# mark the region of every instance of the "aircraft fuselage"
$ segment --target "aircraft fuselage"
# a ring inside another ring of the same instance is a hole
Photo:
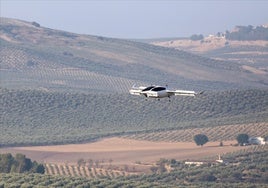
[[[170,97],[172,94],[166,92],[166,90],[161,90],[163,91],[148,91],[142,92],[140,93],[146,97],[155,98],[159,98]]]
[[[169,90],[165,87],[161,86],[153,86],[143,87],[145,86],[135,87],[134,86],[129,90],[130,94],[134,95],[143,96],[150,98],[161,98],[170,97],[174,95],[177,96],[179,95],[184,96],[195,96],[199,93],[193,92],[195,91],[181,90]]]

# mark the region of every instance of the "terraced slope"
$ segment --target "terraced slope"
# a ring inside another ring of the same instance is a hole
[[[39,26],[38,24],[17,20],[5,18],[1,18],[0,27],[0,38],[1,48],[0,52],[1,64],[0,74],[1,86],[6,88],[35,89],[50,91],[77,92],[90,93],[111,92],[126,93],[131,85],[135,84],[168,84],[172,87],[178,87],[188,89],[217,89],[254,87],[263,87],[267,88],[268,78],[264,75],[257,74],[244,70],[239,64],[231,62],[214,60],[178,50],[125,40],[115,39],[96,36],[82,35],[55,30]]]
[[[0,93],[0,125],[1,129],[0,136],[0,145],[35,145],[50,144],[82,142],[100,138],[105,136],[120,135],[127,133],[149,133],[155,131],[174,130],[194,128],[215,127],[213,126],[268,122],[268,90],[236,90],[220,92],[209,92],[194,98],[192,97],[174,97],[170,103],[167,99],[159,101],[153,99],[147,101],[143,98],[124,94],[79,94],[55,93],[40,91],[15,91],[2,89]]]

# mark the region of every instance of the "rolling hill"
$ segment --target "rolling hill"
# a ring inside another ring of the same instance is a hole
[[[238,125],[256,123],[250,126],[245,130],[249,133],[253,133],[257,136],[267,136],[267,124],[259,125],[259,123],[268,122],[268,94],[267,90],[240,90],[209,92],[195,98],[191,97],[184,97],[172,98],[172,102],[165,100],[158,101],[153,99],[147,101],[143,98],[127,95],[129,94],[84,94],[80,93],[74,94],[58,92],[51,92],[31,90],[23,91],[0,89],[0,146],[60,144],[65,143],[78,143],[97,139],[109,136],[127,135],[144,133],[150,135],[149,133],[165,131],[165,135],[170,134],[166,131],[177,130],[193,129],[193,132],[203,129],[208,133],[215,127],[220,126],[226,126],[223,130]],[[232,133],[226,131],[227,135],[223,133],[221,139],[234,139],[238,132],[233,131]],[[256,134],[260,133],[257,129],[263,130],[262,135]],[[176,139],[186,140],[182,136]],[[187,141],[191,141],[192,136],[189,136]],[[221,132],[219,127],[216,132]],[[251,129],[256,129],[252,132]]]
[[[268,82],[267,71],[238,62],[216,58],[206,54],[195,54],[180,50],[127,40],[77,34],[46,28],[35,22],[30,22],[0,17],[0,147],[18,146],[49,145],[90,142],[104,138],[117,136],[125,139],[145,140],[154,141],[156,146],[159,141],[172,142],[179,142],[192,141],[193,135],[200,132],[208,135],[211,141],[221,141],[234,140],[238,133],[246,133],[252,136],[263,136],[267,138],[268,132],[267,126],[268,120]],[[57,187],[61,186],[74,187],[92,186],[107,187],[153,187],[173,187],[179,185],[205,187],[209,186],[250,187],[254,186],[266,187],[265,173],[267,154],[267,147],[261,147],[255,146],[252,151],[244,150],[240,153],[231,155],[227,158],[242,165],[210,165],[199,168],[186,166],[179,161],[171,160],[174,168],[171,172],[138,176],[120,177],[127,174],[127,167],[122,171],[71,165],[46,164],[46,171],[54,176],[30,174],[0,174],[1,179],[0,186],[20,186],[29,187],[33,185]],[[171,103],[164,99],[160,101],[141,98],[128,95],[128,89],[134,84],[168,84],[172,87],[207,91],[197,97],[173,97]],[[83,176],[94,178],[88,179],[67,176]],[[230,54],[233,49],[225,49]],[[215,183],[210,180],[213,174]],[[69,152],[65,156],[72,157]],[[261,61],[259,65],[267,61]],[[114,148],[108,148],[113,152]]]
[[[168,84],[172,87],[177,87],[185,89],[206,90],[220,90],[236,88],[267,88],[268,79],[267,74],[260,74],[250,71],[244,69],[240,64],[232,62],[212,59],[189,53],[184,51],[137,42],[98,36],[83,35],[41,27],[38,23],[5,18],[1,18],[0,27],[0,35],[1,49],[0,53],[1,61],[0,77],[1,81],[1,87],[13,89],[35,89],[47,91],[55,91],[93,93],[107,92],[127,93],[132,84]]]
[[[268,72],[267,57],[268,59],[268,40],[262,35],[254,34],[254,31],[250,32],[240,32],[241,36],[248,35],[248,33],[251,33],[247,40],[245,39],[242,40],[238,35],[235,28],[234,31],[229,33],[229,35],[236,35],[238,39],[230,39],[227,34],[218,33],[217,35],[211,35],[207,36],[202,39],[198,40],[193,40],[190,38],[177,38],[163,39],[159,40],[157,39],[145,41],[144,42],[150,43],[155,45],[177,49],[186,51],[192,53],[219,60],[236,62],[236,63],[240,64],[243,69],[247,71],[252,72],[256,74],[262,74],[267,76]],[[266,37],[268,32],[267,26],[263,27],[262,25],[262,30],[265,30]],[[255,37],[254,41],[251,37]],[[261,28],[260,26],[255,28]]]
[[[155,131],[179,130],[187,128],[198,128],[259,122],[267,122],[267,75],[245,70],[241,64],[229,61],[221,61],[200,56],[183,51],[144,43],[98,36],[82,35],[42,27],[37,23],[5,18],[1,18],[0,35],[1,49],[0,53],[1,63],[0,73],[1,85],[0,93],[1,115],[1,145],[30,145],[83,142],[96,139],[105,136],[129,133],[145,133]],[[155,103],[150,101],[145,102],[143,98],[136,98],[127,94],[132,84],[167,84],[171,86],[185,89],[204,90],[212,90],[197,98],[176,98],[170,103],[164,100]]]

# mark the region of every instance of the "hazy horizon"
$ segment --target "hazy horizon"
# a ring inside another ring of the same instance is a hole
[[[87,1],[83,0],[73,1],[53,1],[13,0],[1,0],[1,17],[14,18],[31,22],[33,21],[38,22],[41,26],[56,29],[77,33],[119,38],[147,39],[152,38],[188,37],[194,34],[204,34],[202,35],[214,34],[228,30],[232,30],[236,25],[251,25],[256,26],[268,23],[268,1],[179,1],[119,1],[108,1],[104,0],[98,1]]]

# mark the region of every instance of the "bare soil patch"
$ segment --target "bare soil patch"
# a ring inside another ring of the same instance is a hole
[[[222,154],[246,148],[238,146],[235,147],[230,145],[236,143],[236,141],[225,141],[223,147],[219,147],[219,142],[210,142],[201,147],[192,142],[180,142],[176,143],[164,142],[139,141],[130,139],[113,137],[114,138],[107,138],[93,143],[47,146],[21,147],[4,148],[0,149],[0,153],[4,153],[8,152],[13,153],[23,153],[28,157],[39,162],[50,163],[59,163],[57,164],[69,163],[76,164],[78,160],[82,158],[88,160],[112,161],[113,165],[134,165],[138,163],[147,164],[153,164],[161,158],[184,160],[197,160],[206,157],[213,156],[217,157],[218,154]]]
[[[213,50],[217,49],[222,48],[228,43],[228,46],[234,47],[249,46],[257,46],[264,47],[268,45],[268,41],[259,41],[261,40],[255,41],[237,41],[227,40],[222,37],[210,36],[205,38],[201,41],[195,41],[188,39],[174,40],[159,42],[153,42],[152,44],[160,46],[168,47],[178,49],[185,50],[197,53],[204,53]],[[253,54],[257,55],[261,52],[255,51],[257,52],[252,51]]]

